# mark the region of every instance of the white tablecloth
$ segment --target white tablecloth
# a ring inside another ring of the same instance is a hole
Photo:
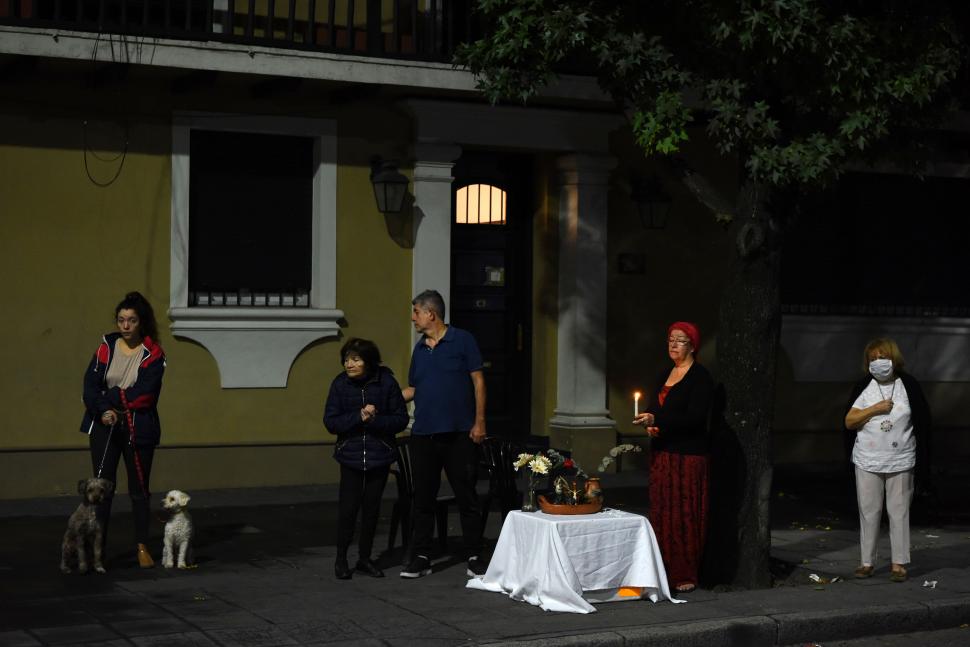
[[[512,599],[524,601],[550,611],[588,613],[597,611],[589,602],[601,602],[632,598],[616,597],[620,587],[643,587],[642,596],[656,603],[660,598],[682,603],[671,596],[659,548],[652,528],[645,517],[616,510],[606,509],[590,515],[548,515],[542,512],[528,513],[514,510],[508,514],[486,573],[480,578],[473,578],[466,583],[468,588],[507,593]]]

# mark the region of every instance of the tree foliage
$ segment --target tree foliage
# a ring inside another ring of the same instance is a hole
[[[493,102],[510,99],[526,102],[564,70],[591,71],[629,117],[637,141],[648,155],[676,153],[688,138],[688,125],[701,120],[718,151],[738,156],[751,180],[775,187],[821,183],[838,174],[846,160],[867,152],[894,131],[927,125],[947,108],[948,90],[960,67],[963,44],[948,2],[878,2],[862,0],[669,0],[652,2],[632,0],[478,0],[489,26],[486,37],[460,48],[456,61],[476,74],[479,89]]]

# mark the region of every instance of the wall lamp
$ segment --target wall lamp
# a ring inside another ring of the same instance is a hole
[[[631,198],[637,210],[643,228],[649,230],[661,230],[666,227],[672,205],[672,200],[664,191],[659,182],[654,179],[643,179],[631,181]]]
[[[399,172],[395,163],[377,158],[372,161],[370,178],[372,183],[378,210],[383,214],[400,212],[403,206],[409,181],[407,177]]]

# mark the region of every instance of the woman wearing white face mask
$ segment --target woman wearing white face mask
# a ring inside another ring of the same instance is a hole
[[[861,566],[854,571],[857,578],[867,578],[873,574],[884,499],[890,526],[890,540],[892,556],[890,579],[894,582],[904,582],[907,578],[906,564],[910,562],[909,510],[914,488],[914,471],[928,473],[929,463],[926,458],[931,422],[929,407],[917,381],[903,370],[903,357],[895,341],[886,337],[868,342],[864,352],[864,364],[868,374],[853,389],[844,423],[848,432],[855,434],[851,458],[855,468],[856,487],[860,518]]]

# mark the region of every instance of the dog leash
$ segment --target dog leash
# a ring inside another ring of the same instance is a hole
[[[106,460],[106,455],[109,447],[115,424],[112,424],[109,430],[109,435],[106,441],[105,448],[97,473],[97,478],[101,478],[102,473],[105,460]]]
[[[127,397],[124,389],[120,389],[120,394],[123,406],[125,410],[125,414],[129,429],[129,440],[132,448],[138,479],[143,492],[147,499],[150,495],[145,480],[142,465],[135,441],[135,430],[132,413],[128,405]]]

